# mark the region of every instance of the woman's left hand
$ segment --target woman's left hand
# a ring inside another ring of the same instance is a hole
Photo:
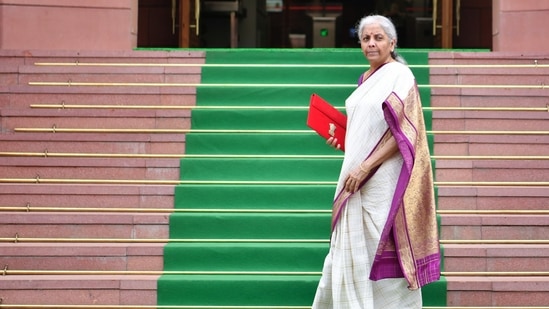
[[[363,165],[362,166],[358,166],[354,169],[350,171],[349,175],[346,178],[344,184],[344,190],[348,192],[355,193],[359,188],[362,182],[365,180],[369,173],[369,169],[365,169]],[[360,163],[364,164],[364,162]]]

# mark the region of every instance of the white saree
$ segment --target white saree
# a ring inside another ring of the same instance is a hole
[[[312,308],[317,309],[402,309],[410,308],[420,309],[422,305],[421,288],[409,289],[410,283],[404,278],[391,278],[374,281],[369,279],[381,236],[388,218],[403,164],[403,156],[399,152],[385,161],[358,191],[347,198],[344,208],[337,212],[331,238],[330,250],[326,258]],[[398,62],[391,62],[383,66],[367,78],[347,99],[345,104],[348,119],[345,144],[346,148],[336,192],[336,200],[343,187],[343,182],[350,171],[358,166],[379,144],[389,130],[389,126],[385,120],[382,105],[392,93],[401,98],[407,98],[412,88],[416,87],[414,76],[408,67]]]

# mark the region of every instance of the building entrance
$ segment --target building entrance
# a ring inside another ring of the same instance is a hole
[[[371,1],[355,0],[336,1],[316,0],[225,0],[218,1],[198,0],[139,0],[138,29],[138,47],[250,48],[333,47],[357,47],[357,39],[354,33],[355,24],[363,16],[370,14],[380,14],[390,17],[396,25],[399,36],[399,46],[406,48],[492,48],[492,0],[375,0]]]

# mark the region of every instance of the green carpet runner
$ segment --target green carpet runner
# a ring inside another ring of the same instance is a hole
[[[269,308],[307,308],[311,305],[327,250],[330,230],[330,210],[342,158],[342,154],[326,146],[321,138],[311,131],[305,124],[310,93],[316,92],[338,107],[343,105],[344,99],[353,91],[359,76],[366,68],[366,60],[358,49],[256,50],[208,50],[201,83],[197,91],[197,108],[192,111],[192,132],[186,135],[186,157],[181,160],[181,179],[185,182],[175,188],[175,211],[170,218],[170,242],[164,249],[164,266],[166,273],[158,280],[158,305],[191,308],[256,307]],[[419,85],[428,85],[427,51],[409,50],[401,52],[412,67]],[[446,283],[442,280],[423,289],[424,306],[446,306]],[[423,104],[429,106],[429,88],[420,87]],[[430,114],[426,113],[427,126],[430,130]]]

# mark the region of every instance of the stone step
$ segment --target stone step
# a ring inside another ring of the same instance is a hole
[[[126,105],[149,106],[182,106],[195,105],[196,101],[196,92],[191,92],[184,94],[165,94],[153,93],[145,94],[129,93],[107,94],[97,93],[93,95],[74,93],[34,93],[34,89],[29,86],[28,92],[10,93],[8,100],[8,96],[0,96],[0,107],[12,109],[28,109],[30,105],[51,104],[61,104],[100,105]]]
[[[2,73],[2,75],[7,74],[18,73],[18,70],[19,66],[25,65],[25,59],[23,58],[12,56],[5,56],[0,53],[0,60],[3,64],[0,68],[0,73]]]
[[[98,208],[153,208],[170,209],[174,207],[174,185],[168,185],[101,185],[31,184],[14,184],[2,183],[0,186],[0,202],[3,207],[32,207],[55,207]]]
[[[530,52],[517,54],[516,52],[499,52],[501,51],[487,53],[479,52],[474,52],[436,51],[438,52],[429,53],[429,64],[449,65],[454,64],[483,65],[499,65],[514,64],[535,65],[539,60],[539,64],[545,64],[546,57],[545,53]]]
[[[549,68],[544,66],[535,67],[533,62],[525,63],[518,63],[515,59],[506,63],[498,63],[498,66],[493,66],[493,63],[482,63],[482,65],[491,65],[483,67],[470,63],[462,63],[461,66],[431,67],[429,70],[431,77],[456,76],[462,76],[469,77],[480,76],[484,77],[474,84],[486,84],[486,77],[489,76],[496,79],[499,78],[511,77],[515,81],[519,80],[522,81],[527,80],[532,77],[543,77],[549,74]],[[497,81],[491,84],[498,84]],[[519,64],[522,66],[515,66]]]
[[[101,110],[81,110],[75,109],[71,110],[53,109],[34,109],[26,110],[18,109],[10,110],[4,109],[2,112],[2,129],[4,132],[13,130],[16,128],[39,128],[41,127],[50,128],[54,126],[60,128],[82,128],[105,129],[119,129],[123,128],[140,129],[190,129],[190,110],[109,110],[105,109]]]
[[[549,215],[537,214],[528,215],[514,214],[470,214],[443,214],[441,217],[440,238],[447,240],[540,240],[545,239],[549,233]]]
[[[547,210],[547,201],[549,197],[549,191],[544,187],[440,187],[438,190],[438,201],[437,206],[439,210]]]
[[[148,87],[150,86],[145,84],[177,84],[185,85],[190,84],[194,85],[200,83],[200,75],[195,72],[185,72],[183,69],[182,72],[160,73],[154,71],[164,71],[164,68],[150,69],[128,69],[123,72],[116,70],[109,72],[102,70],[94,73],[95,70],[87,70],[83,72],[73,71],[75,72],[62,72],[58,69],[51,70],[49,68],[43,72],[23,72],[19,75],[18,84],[26,84],[50,82],[61,83],[96,83],[105,84],[105,86],[109,86],[113,84],[144,84]]]
[[[66,207],[119,208],[173,208],[174,185],[77,185],[49,184],[5,184],[0,184],[0,194],[2,206],[23,207],[28,204],[32,207]],[[438,192],[438,209],[443,210],[546,210],[548,193],[545,187],[439,187]]]
[[[56,212],[44,213],[24,213],[0,212],[0,235],[7,237],[13,237],[17,236],[23,238],[85,238],[154,239],[168,239],[168,227],[169,213],[163,213],[69,213]]]
[[[186,129],[190,127],[190,110],[157,110],[151,109],[147,110],[113,109],[33,109],[29,110],[15,109],[4,109],[1,114],[5,119],[3,128],[26,127],[52,127],[55,123],[56,127],[109,128],[120,128],[120,118],[126,118],[123,126],[134,128],[181,128]],[[496,112],[434,111],[433,116],[433,130],[440,131],[548,131],[549,127],[546,121],[549,117],[545,112],[524,112],[520,113]],[[243,114],[239,113],[233,113],[244,122],[252,121]],[[252,116],[257,117],[256,112]]]
[[[495,97],[522,97],[526,98],[531,97],[540,97],[547,96],[548,88],[543,88],[542,84],[536,85],[531,85],[527,88],[516,87],[500,88],[494,88],[489,85],[485,87],[475,87],[471,88],[463,87],[458,84],[454,87],[431,88],[431,93],[432,97],[431,100],[433,103],[433,96],[450,96],[465,97],[469,96],[478,97],[490,96]],[[435,103],[433,106],[437,106]]]
[[[84,304],[93,305],[156,305],[156,286],[159,275],[84,275],[80,276],[64,275],[16,275],[2,278],[2,285],[0,285],[0,293],[2,297],[2,305],[19,304],[64,305]]]
[[[499,108],[503,107],[522,108],[546,108],[547,104],[545,99],[547,95],[540,95],[536,96],[532,95],[524,96],[515,96],[511,95],[503,96],[492,96],[481,94],[474,96],[437,95],[433,95],[431,102],[431,105],[437,107],[482,107]]]
[[[50,64],[43,65],[38,63],[28,64],[12,64],[8,69],[8,73],[17,73],[22,76],[29,76],[50,78],[52,76],[60,76],[64,75],[71,76],[91,76],[102,77],[111,76],[115,77],[120,76],[124,76],[132,79],[140,75],[154,77],[154,79],[159,78],[157,82],[168,82],[163,77],[172,77],[175,75],[184,75],[188,78],[195,77],[199,78],[202,70],[201,66],[197,64],[185,63],[172,63],[168,64],[160,63],[142,63],[130,62],[127,61],[123,63],[119,63],[101,62],[100,65],[66,65],[66,62],[61,65]],[[24,79],[19,83],[28,83]],[[194,82],[199,81],[199,79],[194,79]]]
[[[124,85],[103,86],[95,85],[59,85],[55,86],[49,85],[36,85],[18,84],[16,85],[0,86],[0,92],[10,93],[12,95],[16,95],[20,93],[31,94],[60,94],[66,97],[77,94],[96,95],[118,95],[122,94],[155,95],[196,95],[196,87],[191,85],[187,86],[154,86]]]
[[[547,145],[549,142],[549,135],[441,135],[434,136],[434,155],[472,155],[495,156],[513,155],[514,156],[547,156]]]
[[[0,173],[3,178],[33,178],[76,179],[145,180],[178,180],[180,175],[179,166],[179,159],[152,159],[130,158],[56,158],[48,157],[44,158],[12,157],[5,157],[0,163]]]
[[[434,65],[444,65],[445,67],[430,69],[430,83],[437,85],[455,85],[459,87],[443,88],[431,88],[432,106],[534,106],[545,107],[546,105],[540,98],[547,96],[547,89],[543,87],[547,82],[547,68],[536,67],[524,68],[505,67],[505,65],[513,65],[522,64],[535,65],[541,55],[513,55],[494,52],[488,53],[443,53],[431,53],[429,64]],[[534,86],[531,88],[510,87],[498,88],[491,88],[492,85],[525,85]],[[454,67],[451,65],[495,65],[498,67],[458,67]],[[464,88],[460,85],[485,85],[488,87]]]
[[[329,233],[330,217],[330,213],[266,213],[228,213],[194,212],[192,213],[175,213],[170,216],[170,223],[172,227],[169,237],[183,239],[223,239],[227,241],[234,239],[245,239],[249,240],[260,239],[264,240],[283,239],[301,240],[306,239],[321,241],[327,240]]]
[[[163,248],[165,244],[159,243],[142,243],[138,244],[126,243],[72,243],[68,244],[60,243],[0,243],[0,264],[14,270],[99,270],[114,271],[121,270],[150,271],[163,269]]]
[[[524,244],[520,245],[516,244],[486,245],[466,244],[444,244],[444,271],[451,272],[541,272],[549,270],[549,245],[536,244],[532,245]]]
[[[543,67],[536,68],[532,67],[527,68],[515,67],[501,67],[497,68],[491,67],[469,67],[453,68],[455,67],[437,68],[430,68],[430,80],[432,84],[443,84],[447,85],[451,84],[470,85],[545,85],[549,80],[547,77],[549,73],[549,68]]]
[[[537,182],[542,182],[549,179],[549,160],[436,160],[436,179],[439,181],[499,181],[518,182],[522,181]]]
[[[460,276],[450,276],[446,277],[448,290],[447,299],[447,306],[483,306],[487,307],[510,306],[521,308],[527,308],[531,306],[547,306],[547,296],[549,292],[549,277],[545,276],[522,277],[510,276],[495,277],[485,276],[472,277]]]
[[[137,51],[133,50],[107,51],[90,51],[86,50],[76,51],[65,50],[67,51],[33,50],[20,51],[18,50],[2,50],[0,53],[0,58],[4,61],[20,64],[31,65],[38,63],[120,63],[183,63],[204,63],[205,57],[205,52],[199,51],[159,51]]]
[[[3,297],[3,305],[18,304],[63,305],[77,304],[102,305],[156,305],[156,282],[159,276],[131,275],[115,276],[111,275],[99,276],[70,276],[65,275],[45,276],[27,275],[29,276],[11,276],[3,278],[3,284],[0,288]],[[509,306],[515,306],[521,308],[527,308],[531,306],[547,306],[546,300],[549,284],[549,278],[545,277],[466,277],[457,276],[446,278],[448,285],[448,306],[484,306],[488,307]]]
[[[81,133],[11,133],[7,134],[0,134],[0,146],[3,152],[43,152],[70,153],[103,153],[126,154],[185,154],[185,147],[186,135],[172,133],[166,134],[162,133],[156,134],[135,133],[127,134],[121,133],[103,134]]]
[[[79,70],[67,67],[61,68],[53,67],[48,71],[44,70],[35,72],[33,66],[28,70],[20,67],[20,83],[45,81],[62,82],[70,81],[74,84],[80,82],[99,82],[104,83],[119,82],[123,83],[127,82],[146,83],[190,83],[195,84],[200,81],[201,67],[175,67],[164,70],[160,67],[140,67],[130,68],[110,67],[101,68],[97,67]],[[210,67],[206,68],[210,73],[207,83],[212,84],[243,84],[258,83],[259,78],[263,84],[280,84],[284,85],[288,83],[295,84],[312,83],[335,84],[347,84],[354,81],[364,70],[359,66],[354,67],[340,66],[322,67],[306,66],[299,68],[301,74],[293,74],[289,80],[287,67],[283,66],[256,65],[254,66],[224,68],[220,67],[215,68]],[[420,77],[419,84],[426,83],[427,68],[411,68]],[[231,76],[230,82],[226,79],[226,75],[229,71]],[[318,74],[321,69],[324,74]],[[216,70],[214,74],[211,70]]]
[[[546,111],[536,112],[524,112],[470,111],[433,111],[433,130],[446,130],[489,131],[549,131],[549,126],[548,121],[549,115]]]

